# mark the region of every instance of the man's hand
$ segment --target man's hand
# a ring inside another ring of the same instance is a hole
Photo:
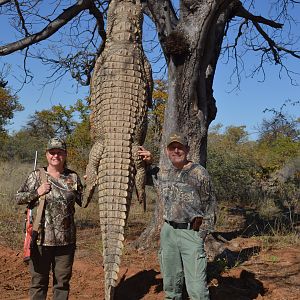
[[[203,218],[201,217],[195,217],[192,221],[192,229],[195,231],[199,231],[199,229],[202,223]]]
[[[142,146],[140,146],[138,151],[138,155],[142,158],[143,162],[144,160],[147,164],[151,164],[152,160],[152,156],[151,152],[146,149]]]
[[[51,184],[48,182],[46,182],[42,184],[37,190],[38,195],[41,196],[42,196],[50,192],[51,188]]]

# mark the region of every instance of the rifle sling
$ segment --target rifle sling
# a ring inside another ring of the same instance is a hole
[[[33,223],[33,231],[34,231],[38,232],[39,226],[41,222],[43,212],[44,208],[45,200],[46,196],[44,195],[39,198],[39,204],[37,210],[37,214],[35,219]],[[47,182],[47,177],[44,168],[39,168],[38,170],[40,171],[41,177],[41,182],[42,184],[46,182]]]

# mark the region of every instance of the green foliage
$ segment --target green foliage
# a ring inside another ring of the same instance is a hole
[[[36,111],[31,117],[25,128],[26,131],[30,132],[31,135],[35,137],[44,137],[47,139],[58,136],[65,138],[71,135],[80,122],[87,122],[89,114],[89,111],[87,101],[85,103],[81,100],[78,100],[75,104],[68,107],[61,105],[61,104],[53,106],[49,110]]]
[[[166,104],[168,98],[167,87],[167,82],[163,80],[154,80],[154,90],[152,96],[152,107],[148,113],[148,129],[145,144],[146,147],[152,152],[155,162],[159,162],[160,148],[160,144],[161,138],[164,119],[164,112]]]
[[[88,158],[89,152],[91,145],[90,133],[89,128],[89,123],[88,118],[82,122],[78,123],[71,135],[67,136],[68,152],[68,161],[71,167],[77,170],[83,172],[85,169],[88,162]]]
[[[273,116],[269,119],[264,119],[259,129],[260,133],[259,141],[264,142],[271,143],[275,141],[281,137],[286,137],[293,141],[299,141],[300,135],[299,124],[300,126],[300,118],[296,119],[288,115],[284,110],[287,105],[295,106],[300,105],[300,101],[291,102],[291,100],[286,100],[279,110],[273,109],[265,109],[264,112],[270,112]]]
[[[224,133],[220,133],[222,126],[218,124],[210,130],[208,141],[208,159],[207,166],[213,180],[218,199],[230,202],[237,200],[241,205],[250,204],[254,205],[258,210],[261,222],[268,228],[274,230],[274,232],[293,232],[300,219],[299,213],[300,203],[300,143],[299,138],[296,134],[297,130],[297,126],[276,126],[272,127],[275,132],[271,132],[270,127],[265,128],[265,134],[262,134],[259,140],[251,142],[247,140],[247,133],[244,126],[236,127],[228,127]],[[282,114],[281,118],[295,125],[300,120],[295,120]],[[265,119],[265,124],[268,122],[275,124]]]
[[[30,121],[28,122],[26,127],[28,131],[30,131],[33,136],[44,136],[48,139],[52,137],[59,136],[63,137],[71,133],[74,128],[76,123],[73,119],[73,115],[74,111],[72,107],[68,108],[60,104],[55,106],[48,110],[43,110],[39,112],[37,111],[30,117]]]
[[[13,134],[13,135],[8,138],[3,146],[3,150],[0,155],[1,160],[13,160],[17,159],[23,162],[29,162],[34,161],[35,151],[38,151],[39,159],[40,163],[42,158],[44,159],[44,155],[45,151],[45,147],[48,139],[44,136],[33,136],[30,131],[26,130],[27,129],[23,129]]]
[[[222,126],[218,124],[210,130],[208,141],[208,158],[207,167],[213,179],[218,198],[227,201],[238,200],[242,202],[261,203],[266,203],[271,200],[276,204],[277,208],[282,210],[286,206],[290,207],[300,205],[296,200],[299,196],[300,177],[299,164],[296,159],[300,154],[300,142],[293,136],[289,134],[284,135],[283,132],[277,133],[271,140],[269,134],[260,140],[251,142],[247,140],[247,133],[244,126],[226,128],[225,133],[219,133]]]
[[[88,122],[89,118],[89,114],[90,112],[89,108],[88,99],[86,98],[84,102],[80,99],[72,106],[70,106],[70,111],[71,109],[73,113],[78,113],[79,115],[79,119],[83,122]]]
[[[276,139],[268,140],[264,139],[258,142],[256,150],[256,161],[263,171],[264,176],[269,177],[271,173],[283,167],[287,162],[296,157],[300,155],[300,142],[294,140],[290,137],[279,134]]]
[[[221,127],[219,126],[214,128],[214,131],[209,134],[208,143],[208,157],[207,166],[208,170],[211,175],[218,198],[227,201],[237,200],[248,201],[251,197],[251,190],[253,185],[256,168],[255,162],[252,156],[254,143],[247,141],[247,133],[244,126],[236,127],[232,126],[227,128],[224,134],[219,133]]]
[[[57,136],[61,136],[67,140],[68,148],[68,163],[75,168],[84,169],[87,162],[90,144],[89,123],[88,117],[89,113],[87,101],[78,100],[73,106],[68,107],[60,105],[54,106],[48,110],[44,110],[40,112],[36,112],[24,128],[10,136],[6,134],[2,133],[2,150],[0,154],[0,158],[3,160],[17,159],[23,161],[32,161],[37,150],[39,154],[39,165],[46,164],[44,155],[46,144],[49,138]]]
[[[297,102],[286,101],[279,110],[272,109],[267,111],[274,113],[270,120],[263,119],[260,129],[260,136],[257,142],[257,146],[255,152],[257,164],[261,169],[261,177],[267,178],[271,178],[276,171],[281,169],[291,161],[300,156],[300,129],[299,131],[300,120],[293,118],[285,113],[283,109],[288,104],[294,105],[299,105],[299,101]]]
[[[0,102],[1,100],[0,107],[0,132],[5,132],[5,127],[13,117],[15,112],[20,111],[24,109],[22,105],[19,103],[18,98],[17,96],[11,94],[10,88],[6,88],[6,84],[1,79],[0,92]]]
[[[71,134],[67,135],[68,153],[68,162],[70,166],[80,172],[84,172],[85,169],[88,162],[88,158],[89,152],[91,145],[90,131],[89,114],[89,106],[86,98],[85,102],[78,100],[74,105],[69,108],[72,109],[73,114],[78,114],[81,122],[77,122]]]
[[[149,113],[149,118],[155,125],[160,135],[162,130],[164,119],[164,113],[166,104],[168,97],[167,88],[168,90],[167,81],[163,80],[155,80],[154,83],[154,90],[152,96],[152,108]]]

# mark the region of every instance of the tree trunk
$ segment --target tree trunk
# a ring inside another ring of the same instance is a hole
[[[209,124],[214,120],[217,112],[212,86],[214,74],[224,35],[224,29],[234,5],[230,6],[226,1],[214,1],[198,3],[197,9],[187,4],[194,1],[182,1],[180,12],[180,20],[175,29],[166,37],[162,39],[163,48],[167,59],[168,67],[168,102],[166,107],[161,148],[160,165],[160,172],[165,172],[171,164],[165,154],[166,142],[167,137],[172,131],[177,130],[183,133],[187,136],[190,148],[190,155],[189,159],[206,167],[207,151],[207,136]],[[163,222],[162,217],[162,211],[163,205],[161,199],[158,197],[155,213],[152,221],[137,241],[136,245],[140,249],[144,249],[153,245],[153,240],[159,236],[160,228]]]

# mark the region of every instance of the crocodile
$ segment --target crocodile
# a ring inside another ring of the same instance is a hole
[[[130,207],[133,190],[136,188],[139,201],[145,203],[145,168],[144,163],[137,153],[140,146],[144,143],[147,127],[147,110],[151,104],[153,84],[151,68],[142,48],[142,26],[143,18],[141,2],[137,0],[112,0],[109,5],[107,17],[107,36],[104,50],[98,58],[96,62],[92,77],[90,91],[90,128],[93,144],[89,156],[89,160],[86,170],[86,179],[85,206],[89,204],[96,186],[98,190],[98,198],[103,249],[103,262],[105,274],[105,300],[114,299],[114,293],[117,282],[122,251],[124,244],[124,230]]]

